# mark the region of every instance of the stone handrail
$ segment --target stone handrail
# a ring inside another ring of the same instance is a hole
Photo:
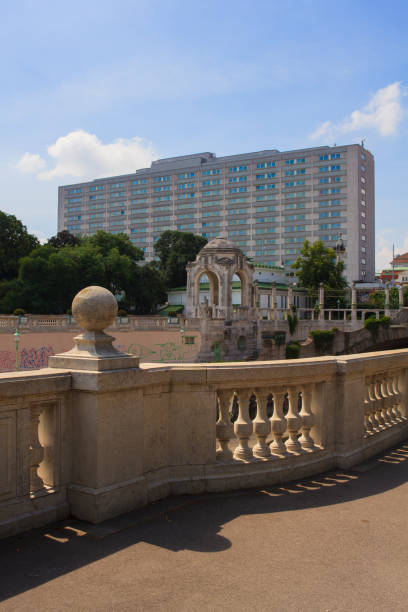
[[[70,400],[71,380],[70,372],[45,369],[34,373],[13,373],[0,375],[0,536],[20,531],[45,522],[51,522],[67,516],[69,509],[67,501],[67,483],[71,475],[71,446],[70,442],[71,430]]]
[[[31,332],[57,331],[74,332],[80,329],[77,323],[73,317],[68,315],[28,315],[20,317],[9,315],[0,315],[0,333],[13,333],[18,329],[22,332],[28,333]],[[118,316],[109,328],[111,331],[116,330],[147,330],[151,331],[172,329],[180,327],[181,323],[180,317],[175,317],[171,318],[160,316],[132,316],[120,317]]]
[[[290,361],[178,365],[146,364],[139,368],[122,357],[105,371],[79,366],[0,375],[0,533],[6,535],[71,514],[81,519],[97,522],[169,495],[259,486],[319,473],[328,469],[349,467],[397,443],[408,436],[408,349],[341,357],[327,357]]]

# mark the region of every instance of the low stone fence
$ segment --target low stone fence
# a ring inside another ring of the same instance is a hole
[[[28,315],[22,316],[4,315],[0,315],[0,333],[9,333],[18,329],[24,332],[64,331],[71,332],[80,329],[74,318],[68,315]],[[175,329],[180,328],[184,322],[184,317],[142,316],[137,316],[131,315],[124,317],[116,317],[109,330],[145,330],[150,331]]]
[[[71,515],[92,522],[98,522],[170,495],[262,486],[312,475],[331,468],[347,468],[378,453],[408,437],[408,349],[342,357],[325,357],[292,361],[180,365],[146,364],[137,368],[131,358],[121,357],[114,366],[111,358],[103,369],[94,358],[82,367],[77,358],[71,367],[53,367],[31,373],[0,374],[0,534],[4,536]],[[68,355],[58,362],[69,364]]]

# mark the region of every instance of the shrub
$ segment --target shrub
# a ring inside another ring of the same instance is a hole
[[[373,341],[377,341],[378,333],[381,323],[380,319],[376,319],[374,316],[370,316],[365,320],[364,325],[365,329],[366,329],[371,333]]]
[[[119,309],[117,315],[120,317],[126,317],[127,315],[127,311],[123,309]]]
[[[274,339],[276,346],[282,346],[285,342],[286,334],[283,332],[276,332],[274,335]]]
[[[331,330],[314,330],[310,332],[310,336],[312,337],[316,351],[320,354],[325,354],[333,352],[333,345],[335,334],[337,330],[335,327]]]
[[[25,314],[25,310],[21,308],[17,308],[13,311],[13,315],[16,316],[24,316]]]
[[[390,317],[383,315],[379,319],[381,327],[388,329],[390,325]]]
[[[292,343],[286,345],[285,354],[286,359],[295,359],[299,358],[300,352],[300,347],[298,344]]]

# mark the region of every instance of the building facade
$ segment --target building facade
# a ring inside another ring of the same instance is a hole
[[[348,281],[374,281],[374,222],[375,212],[373,155],[361,146],[354,144],[344,146],[320,147],[284,152],[274,150],[220,157],[208,152],[153,161],[150,168],[142,169],[130,174],[59,187],[58,206],[58,231],[66,229],[78,235],[92,234],[99,230],[127,233],[134,244],[143,249],[147,260],[154,258],[154,244],[164,230],[169,229],[197,233],[211,240],[222,233],[254,261],[274,266],[289,266],[296,258],[305,239],[312,242],[319,239],[333,248],[341,234],[345,247],[346,276]]]

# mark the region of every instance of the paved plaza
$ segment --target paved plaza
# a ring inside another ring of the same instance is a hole
[[[407,520],[408,492],[408,444],[403,444],[382,456],[348,470],[338,471],[277,487],[218,494],[170,498],[133,513],[96,525],[70,520],[0,541],[0,610],[129,610],[210,611],[221,610],[391,611],[407,610],[408,596],[408,543]]]

